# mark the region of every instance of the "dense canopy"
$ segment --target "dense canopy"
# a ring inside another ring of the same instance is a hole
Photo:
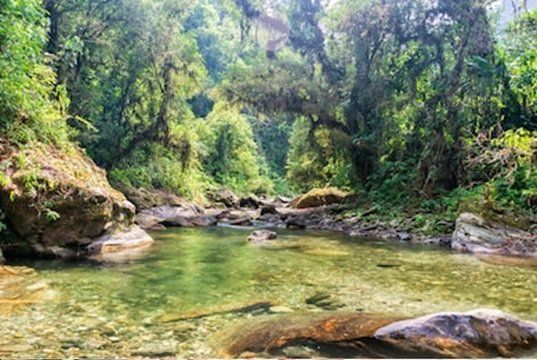
[[[162,189],[203,202],[208,191],[224,186],[238,193],[289,194],[329,185],[353,191],[380,204],[404,206],[417,203],[446,210],[461,197],[484,196],[503,206],[532,210],[537,194],[535,163],[535,132],[537,128],[537,13],[523,6],[517,7],[516,17],[500,24],[498,3],[479,0],[342,0],[338,1],[198,0],[117,0],[3,0],[0,12],[0,104],[2,136],[21,146],[42,141],[61,147],[77,142],[98,165],[107,170],[111,183],[120,188]]]

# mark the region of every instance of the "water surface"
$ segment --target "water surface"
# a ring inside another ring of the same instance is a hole
[[[153,234],[157,242],[143,258],[120,264],[38,262],[26,264],[37,268],[40,278],[49,283],[56,295],[53,301],[33,305],[12,316],[0,316],[0,346],[26,345],[25,351],[9,353],[10,357],[73,357],[147,356],[218,357],[219,345],[214,334],[225,332],[239,321],[267,318],[275,315],[262,311],[243,313],[225,312],[257,302],[271,302],[274,312],[320,312],[332,310],[373,312],[404,316],[416,316],[440,311],[467,310],[483,307],[496,308],[528,320],[537,320],[537,268],[506,266],[483,262],[470,255],[454,253],[435,247],[352,239],[340,234],[313,232],[280,232],[280,238],[272,247],[254,247],[245,240],[251,230],[216,227],[208,229],[172,229]],[[329,299],[317,303],[307,300],[313,297]],[[191,318],[183,321],[168,321],[182,317]]]

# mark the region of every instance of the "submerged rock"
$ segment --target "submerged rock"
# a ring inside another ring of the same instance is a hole
[[[456,224],[456,228],[453,234],[451,246],[455,250],[473,253],[516,256],[531,257],[537,257],[537,234],[534,234],[496,222],[487,220],[477,215],[470,213],[463,213],[458,218]]]
[[[318,293],[306,299],[304,303],[326,310],[335,310],[341,308],[345,306],[339,299],[332,294],[326,293]]]
[[[266,241],[273,240],[277,238],[277,233],[275,232],[263,229],[264,230],[256,230],[252,232],[248,238],[248,241],[255,244],[261,243]]]
[[[535,349],[537,345],[537,323],[522,321],[500,311],[484,309],[463,313],[443,313],[397,322],[377,330],[374,334],[374,338],[394,347],[404,356],[415,357],[419,356],[457,358],[512,357],[526,350]]]
[[[493,264],[511,266],[516,266],[533,267],[537,268],[537,257],[518,257],[497,255],[477,254],[476,257],[481,261]]]
[[[0,187],[0,202],[8,223],[16,235],[9,244],[3,244],[7,253],[13,254],[20,248],[25,250],[20,255],[59,258],[81,257],[87,254],[87,246],[106,232],[116,227],[128,226],[132,223],[135,211],[134,205],[127,201],[124,195],[112,188],[108,182],[104,171],[100,169],[78,149],[59,150],[51,146],[42,145],[32,149],[19,149],[0,140],[1,165],[5,167],[4,173],[6,180]]]
[[[36,273],[32,268],[22,267],[0,266],[0,315],[9,315],[27,306],[40,302],[52,300],[55,296],[55,292],[44,282],[37,279]]]
[[[200,319],[218,315],[241,314],[263,313],[269,311],[274,305],[268,301],[254,301],[252,302],[237,304],[233,303],[229,304],[220,304],[217,306],[212,308],[180,313],[173,313],[162,315],[159,320],[164,323]]]

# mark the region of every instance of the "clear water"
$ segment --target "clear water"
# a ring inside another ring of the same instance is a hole
[[[361,311],[406,316],[423,315],[439,311],[466,310],[485,307],[496,308],[528,320],[537,320],[537,268],[498,265],[483,262],[473,256],[454,253],[441,249],[375,241],[356,240],[337,234],[313,232],[280,232],[280,239],[271,246],[258,247],[248,244],[246,238],[251,230],[220,228],[206,229],[173,229],[153,234],[157,242],[141,259],[119,264],[78,263],[74,264],[44,262],[27,264],[38,269],[39,279],[48,283],[55,293],[52,300],[26,307],[11,315],[0,315],[0,353],[12,357],[101,357],[150,356],[217,357],[222,345],[217,336],[241,321],[257,321],[274,315],[267,313],[236,313],[227,311],[261,301],[272,302],[274,312],[328,312],[318,305],[306,303],[306,299],[318,294],[330,295],[330,305],[342,311]],[[167,321],[181,316],[191,320]]]

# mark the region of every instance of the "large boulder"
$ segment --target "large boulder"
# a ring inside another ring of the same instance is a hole
[[[344,203],[347,195],[348,194],[336,188],[331,187],[329,188],[321,188],[313,189],[307,193],[296,198],[291,201],[289,205],[294,208],[300,209],[324,206]]]
[[[496,310],[478,310],[465,313],[443,313],[407,320],[373,314],[357,313],[300,314],[280,316],[260,323],[242,323],[236,331],[227,329],[224,337],[223,356],[234,357],[270,357],[279,356],[292,357],[379,358],[467,358],[510,357],[537,350],[537,323],[520,320]]]
[[[272,319],[255,324],[242,324],[235,330],[226,330],[224,337],[224,347],[221,355],[227,357],[246,357],[246,354],[258,357],[271,357],[275,356],[296,357],[288,351],[296,351],[296,347],[309,348],[315,351],[310,357],[350,357],[354,356],[379,357],[375,349],[369,349],[365,344],[361,346],[353,346],[354,341],[371,338],[376,330],[399,319],[366,314],[349,314],[341,313],[324,315],[319,314],[297,315],[289,315],[279,316]]]
[[[458,217],[455,230],[453,234],[451,246],[455,250],[481,254],[502,255],[532,257],[537,257],[537,234],[533,234],[501,223],[496,221],[487,220],[478,215],[470,213],[463,213]]]
[[[174,194],[160,190],[149,190],[141,188],[137,189],[126,187],[119,184],[118,188],[124,193],[128,200],[134,204],[138,211],[164,205],[171,206],[184,206],[188,204],[188,201]]]
[[[140,213],[136,215],[136,223],[144,229],[155,229],[156,226],[162,225],[168,227],[203,227],[216,225],[217,221],[214,217],[206,215],[196,207],[194,205],[174,206],[165,205],[143,210]]]
[[[379,340],[399,350],[405,357],[456,358],[474,358],[509,357],[516,356],[528,350],[535,350],[537,346],[537,323],[522,321],[500,311],[484,309],[463,313],[443,313],[397,322],[377,330],[374,335],[375,339]]]
[[[45,257],[78,257],[88,255],[87,247],[97,238],[111,232],[119,232],[132,224],[135,211],[135,207],[119,192],[113,189],[108,182],[104,171],[99,168],[77,148],[61,150],[51,146],[39,145],[32,149],[19,149],[4,142],[0,142],[0,165],[5,171],[0,183],[0,204],[5,214],[6,221],[14,234],[10,244],[2,244],[6,254],[11,252],[9,248],[19,249],[23,243],[25,255]]]
[[[221,204],[227,207],[231,208],[235,208],[239,206],[240,199],[232,192],[229,189],[222,188],[215,191],[209,192],[207,198],[214,204]]]

